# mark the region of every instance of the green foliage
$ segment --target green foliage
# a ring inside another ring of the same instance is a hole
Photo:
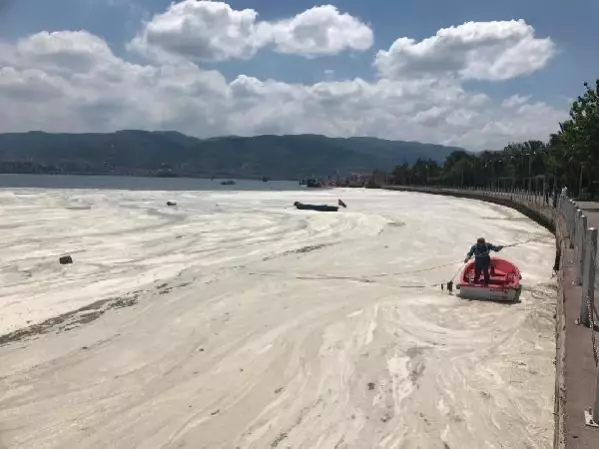
[[[258,178],[265,176],[271,179],[294,179],[308,176],[323,177],[370,172],[405,162],[414,163],[419,157],[441,162],[456,148],[410,142],[393,141],[371,138],[329,138],[318,135],[306,135],[239,137],[231,136],[201,140],[175,132],[152,132],[128,130],[105,134],[52,134],[37,132],[14,134],[0,134],[0,171],[30,173],[118,174],[163,176],[182,176]]]
[[[433,166],[426,163],[397,166],[393,172],[395,183],[400,184],[438,184],[458,186],[488,186],[541,189],[544,184],[553,190],[566,184],[571,192],[577,193],[581,186],[593,189],[599,173],[599,79],[593,88],[584,82],[585,92],[574,101],[570,110],[570,118],[559,125],[559,130],[550,136],[548,143],[534,140],[516,143],[511,143],[499,151],[484,151],[477,154],[473,154],[458,150],[449,155],[436,175],[424,176],[422,165]]]

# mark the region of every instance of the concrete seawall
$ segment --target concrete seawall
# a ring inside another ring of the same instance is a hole
[[[539,198],[532,198],[516,194],[468,190],[422,187],[389,186],[385,188],[392,190],[451,196],[494,203],[515,209],[552,232],[556,237],[556,259],[547,263],[553,263],[557,274],[557,297],[555,314],[556,346],[556,356],[555,360],[556,372],[554,410],[555,426],[553,447],[557,449],[599,449],[599,429],[593,429],[585,426],[583,411],[592,406],[596,374],[592,351],[589,342],[588,329],[576,324],[575,320],[579,315],[581,297],[579,289],[574,286],[575,276],[574,252],[570,247],[570,239],[565,221],[551,206],[545,206]]]

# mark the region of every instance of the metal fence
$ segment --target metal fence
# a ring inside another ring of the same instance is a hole
[[[561,215],[566,225],[568,236],[567,242],[574,254],[575,274],[574,285],[581,286],[580,313],[578,323],[589,328],[595,367],[599,368],[599,358],[595,338],[595,330],[598,330],[597,324],[597,312],[594,301],[596,285],[595,285],[597,266],[597,244],[598,232],[596,228],[588,227],[588,219],[572,199],[560,196],[555,198],[551,195],[547,196],[541,193],[528,192],[523,190],[514,190],[508,191],[485,188],[454,189],[454,188],[437,187],[429,190],[454,191],[458,193],[468,192],[477,196],[488,196],[516,202],[533,210],[551,220],[556,221]],[[595,390],[595,399],[592,409],[585,410],[586,425],[593,427],[599,427],[599,371],[598,369]]]

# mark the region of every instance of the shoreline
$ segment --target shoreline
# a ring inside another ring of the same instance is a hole
[[[575,276],[574,250],[570,248],[570,238],[564,218],[550,205],[545,207],[541,197],[526,194],[473,190],[403,186],[384,186],[385,190],[441,195],[476,200],[506,206],[518,211],[553,233],[556,239],[556,256],[554,268],[557,276],[557,293],[555,309],[555,336],[556,340],[554,414],[554,449],[565,449],[579,447],[599,447],[599,432],[592,429],[585,431],[582,398],[592,396],[592,392],[586,391],[584,386],[590,381],[591,385],[595,384],[593,372],[590,379],[584,361],[584,351],[575,349],[581,345],[578,336],[584,330],[573,322],[579,308],[579,297],[574,286]]]

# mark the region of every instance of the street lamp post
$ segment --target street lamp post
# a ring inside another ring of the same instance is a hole
[[[497,160],[499,174],[503,173],[502,172],[502,168],[501,165],[503,162],[503,160],[501,158]],[[497,187],[499,190],[500,186],[500,182],[502,178],[498,176]]]
[[[579,185],[578,192],[579,197],[581,196],[582,192],[583,174],[583,172],[585,164],[583,161],[580,165]]]
[[[532,165],[533,157],[535,154],[534,150],[529,153],[528,176],[529,178],[528,189],[530,193],[532,190]]]

